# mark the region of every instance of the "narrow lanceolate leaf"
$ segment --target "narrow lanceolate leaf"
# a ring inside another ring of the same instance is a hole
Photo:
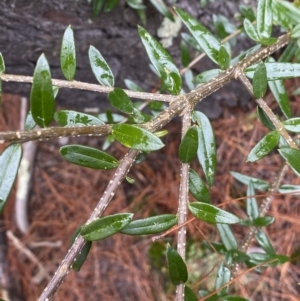
[[[260,140],[253,148],[250,152],[248,156],[246,161],[249,162],[254,162],[262,158],[272,151],[278,143],[280,139],[280,135],[278,131],[274,131],[269,133]]]
[[[70,110],[63,110],[55,112],[54,117],[54,118],[59,125],[64,126],[76,126],[85,125],[83,126],[92,125],[104,125],[104,124],[101,120],[96,117],[95,116],[83,113]]]
[[[141,87],[131,80],[129,79],[125,79],[124,82],[127,88],[133,91],[138,91],[142,92],[144,90]]]
[[[267,90],[267,75],[266,68],[264,64],[265,63],[262,63],[258,64],[253,76],[253,93],[256,99],[262,98],[265,94]]]
[[[212,205],[204,203],[196,202],[194,202],[189,204],[189,209],[192,214],[197,218],[204,221],[211,223],[216,223],[233,224],[237,223],[241,220],[238,217],[230,213]]]
[[[145,5],[144,5],[142,0],[128,0],[126,1],[129,6],[134,9],[139,10],[145,9]]]
[[[193,169],[190,169],[189,172],[189,190],[190,192],[198,201],[206,203],[210,203],[210,194],[208,189],[199,176]]]
[[[278,189],[279,192],[282,193],[296,193],[300,192],[300,185],[292,185],[287,184],[280,186]]]
[[[154,234],[162,232],[167,230],[173,226],[177,223],[177,216],[172,214],[163,214],[165,215],[161,215],[150,217],[143,219],[133,221],[121,230],[120,232],[124,234],[133,235],[141,235]]]
[[[112,156],[104,152],[97,149],[85,146],[79,145],[68,145],[60,148],[60,154],[69,162],[78,165],[90,168],[97,169],[113,169],[119,165],[119,161]]]
[[[294,170],[298,173],[300,173],[300,150],[286,147],[287,148],[282,148],[278,150],[280,154]]]
[[[154,67],[159,75],[163,84],[171,94],[179,94],[181,90],[182,82],[181,76],[179,71],[173,62],[172,58],[167,51],[163,48],[161,44],[150,35],[144,28],[139,26],[138,31],[139,29],[139,34],[146,50],[149,58]]]
[[[79,272],[89,253],[92,243],[91,241],[86,241],[86,242],[78,256],[76,258],[73,264],[72,263],[72,267],[75,271]],[[81,225],[76,231],[73,236],[71,240],[71,245],[73,245],[75,240],[77,237],[81,229]]]
[[[189,64],[191,60],[190,57],[187,44],[182,38],[180,46],[181,52],[181,62],[184,67],[187,67]]]
[[[83,225],[79,233],[83,236],[83,238],[89,241],[94,241],[103,239],[113,235],[118,232],[127,225],[131,222],[133,215],[132,213],[123,213],[121,214],[117,214],[99,218],[87,225]]]
[[[284,63],[277,62],[273,63],[265,63],[265,65],[267,73],[267,79],[268,81],[273,80],[291,78],[300,77],[300,64],[298,63]],[[258,65],[252,65],[252,66],[248,68],[244,71],[247,77],[252,78],[253,78],[254,72],[257,66]]]
[[[31,112],[29,111],[26,117],[25,123],[24,127],[25,131],[33,129],[36,125],[35,121],[33,119]]]
[[[175,10],[184,23],[196,40],[200,46],[201,48],[206,54],[209,58],[217,64],[219,64],[219,50],[221,46],[220,42],[202,25],[193,17],[186,12],[178,8],[175,8]]]
[[[274,266],[278,265],[283,264],[290,260],[291,259],[287,256],[278,254],[269,254],[265,253],[253,252],[254,253],[250,253],[249,255],[251,259],[249,261],[252,265],[256,265],[266,263],[268,267],[269,266]]]
[[[185,285],[184,292],[184,301],[198,301],[198,297],[197,296],[194,292],[189,286]]]
[[[0,74],[5,72],[5,64],[3,56],[1,52],[0,53]]]
[[[300,24],[296,25],[292,30],[291,33],[291,37],[294,38],[299,38],[300,36]]]
[[[127,124],[117,124],[112,126],[112,134],[115,139],[125,146],[131,148],[142,151],[152,151],[156,150],[161,149],[164,145],[160,139],[150,132],[136,126]]]
[[[44,127],[48,126],[52,122],[55,107],[55,103],[52,86],[50,68],[47,59],[43,53],[39,58],[36,65],[33,77],[33,81],[31,90],[30,101],[30,109],[34,120],[39,126]]]
[[[213,69],[211,70],[205,71],[201,73],[194,77],[193,81],[195,85],[196,84],[205,83],[213,78],[214,78],[219,75],[222,71],[221,69]]]
[[[4,207],[10,193],[12,187],[16,178],[20,162],[22,154],[22,148],[20,144],[11,144],[6,148],[0,156],[0,171],[1,169],[0,176],[0,215],[2,214]]]
[[[227,251],[231,250],[235,250],[238,249],[238,245],[234,235],[230,227],[226,224],[217,224],[217,228],[220,234],[221,239]]]
[[[74,78],[76,69],[76,55],[74,37],[73,30],[70,25],[69,25],[67,29],[65,30],[62,42],[60,56],[60,63],[62,71],[66,79],[71,80]]]
[[[170,279],[173,285],[178,285],[186,282],[188,278],[188,274],[186,265],[184,261],[178,252],[168,244],[167,247],[167,258],[168,268]]]
[[[131,100],[124,91],[120,88],[116,87],[113,91],[111,91],[108,95],[109,100],[112,106],[122,112],[128,114],[132,114],[134,110],[134,108],[133,104]]]
[[[189,128],[182,140],[179,147],[179,157],[181,162],[185,163],[189,163],[193,160],[197,153],[198,145],[198,133],[197,129],[194,125],[193,127]]]
[[[231,273],[229,269],[225,266],[223,262],[222,262],[218,270],[216,280],[215,288],[218,289],[230,281],[231,275]],[[222,289],[222,290],[218,292],[218,296],[222,296],[227,295],[228,291],[228,286],[227,286]]]
[[[172,14],[162,0],[150,0],[150,1],[155,8],[164,16],[170,19],[170,20],[174,21],[174,18]]]
[[[275,221],[275,218],[271,216],[261,216],[263,217],[259,217],[254,220],[253,220],[251,225],[255,226],[256,227],[263,227],[267,226],[271,224]]]
[[[202,167],[207,180],[207,182],[210,187],[213,185],[216,168],[216,152],[215,139],[212,127],[209,120],[203,113],[199,112],[194,112],[193,115],[194,120],[198,123],[197,129],[198,133],[198,149],[197,153],[198,159]]]
[[[268,84],[281,110],[285,116],[287,118],[291,118],[292,116],[290,101],[285,88],[282,80],[275,80],[273,81],[268,81]],[[266,61],[271,63],[275,63],[275,60],[271,57],[269,57]]]
[[[298,117],[294,118],[292,118],[282,122],[286,130],[293,132],[298,133],[300,132],[300,118]]]
[[[258,33],[261,38],[268,38],[271,36],[272,32],[272,10],[271,8],[272,0],[258,0],[257,11],[257,29]]]
[[[227,69],[230,65],[230,55],[227,50],[222,44],[219,50],[219,53],[218,60],[220,68],[223,70]]]
[[[255,191],[254,186],[252,181],[250,180],[247,191],[247,215],[249,216],[250,220],[254,220],[259,217],[259,211],[257,201],[255,197]]]
[[[248,186],[251,180],[253,184],[255,189],[261,190],[264,191],[268,189],[269,188],[269,184],[265,181],[252,177],[247,176],[240,173],[231,171],[230,174],[237,180],[242,183]]]
[[[293,25],[297,25],[299,23],[300,15],[300,8],[295,5],[294,4],[287,1],[281,1],[275,0],[277,1],[272,1],[272,5],[273,17],[276,23],[287,29],[292,29]]]
[[[247,6],[242,4],[240,6],[239,4],[239,9],[243,17],[248,19],[252,22],[256,19],[255,14],[252,7],[251,6]]]
[[[95,47],[91,46],[90,45],[89,52],[89,58],[91,67],[94,74],[99,83],[105,86],[114,86],[114,77],[112,72],[109,66],[101,54]]]
[[[262,124],[268,128],[273,131],[276,129],[272,122],[265,112],[258,106],[257,107],[257,112],[259,120],[263,123]]]

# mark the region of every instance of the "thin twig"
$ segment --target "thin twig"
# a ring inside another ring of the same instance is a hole
[[[98,203],[86,223],[87,224],[91,222],[98,217],[100,217],[113,197],[116,191],[126,176],[134,161],[139,151],[134,150],[130,150],[125,156],[116,171],[112,179],[108,184],[107,187]],[[81,251],[86,242],[80,234],[76,239],[74,243],[70,248],[67,254],[63,260],[52,278],[47,286],[42,293],[38,300],[41,301],[48,301],[52,299],[56,291],[65,278],[69,271],[74,261],[78,255]]]
[[[187,208],[189,189],[189,163],[181,163],[180,184],[179,198],[178,211],[178,225],[184,224],[187,219]],[[178,234],[177,246],[177,250],[180,256],[185,260],[186,254],[186,226],[184,226],[179,229]],[[182,125],[182,140],[191,125],[191,112],[189,111],[183,116]],[[176,288],[176,296],[175,301],[184,301],[184,290],[185,284],[179,284]]]

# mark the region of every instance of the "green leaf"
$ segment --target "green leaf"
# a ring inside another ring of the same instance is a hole
[[[193,82],[193,76],[194,78],[193,72],[189,69],[188,68],[184,74],[185,81],[187,86],[189,90],[194,90],[195,88],[195,86]]]
[[[243,52],[236,57],[231,60],[230,65],[235,65],[242,60],[261,48],[261,45],[254,45],[256,46],[252,47],[246,51]]]
[[[298,48],[296,41],[292,40],[291,40],[282,53],[278,60],[278,62],[290,62],[293,58],[294,57],[296,52]]]
[[[177,222],[177,216],[172,214],[162,214],[164,215],[159,215],[142,219],[133,221],[121,230],[120,232],[124,234],[133,235],[141,235],[154,234],[159,233],[165,231],[174,226]]]
[[[291,78],[300,77],[300,64],[296,63],[281,63],[277,62],[275,63],[266,63],[264,64],[266,68],[267,74],[267,79],[268,81],[273,80]],[[256,70],[257,65],[253,65],[249,67],[244,71],[247,77],[252,78],[254,74],[255,68]]]
[[[26,117],[25,123],[24,127],[25,131],[33,129],[36,125],[35,121],[34,121],[32,116],[31,111],[29,111]]]
[[[129,114],[133,114],[134,108],[133,104],[131,100],[124,91],[120,88],[116,87],[113,91],[111,91],[108,95],[109,100],[112,106],[117,109],[124,113]]]
[[[178,285],[186,282],[188,278],[188,274],[186,265],[184,261],[178,252],[168,244],[167,247],[167,257],[168,269],[171,282],[174,285]]]
[[[215,288],[218,289],[230,281],[231,275],[231,273],[229,269],[225,266],[223,262],[222,262],[219,267],[217,274]],[[217,293],[219,295],[217,296],[222,296],[227,295],[229,287],[227,286],[225,287]]]
[[[189,286],[185,285],[184,292],[184,301],[198,301],[197,295],[194,292]]]
[[[222,15],[213,15],[213,23],[216,31],[218,35],[221,39],[223,39],[229,35],[227,34],[230,34],[236,31],[237,30],[236,26],[229,21],[229,19]]]
[[[72,267],[75,271],[79,272],[89,253],[92,243],[91,241],[86,241],[82,249],[76,258],[72,265]],[[74,234],[71,241],[71,245],[73,245],[75,240],[77,237],[81,229],[81,227],[79,227]]]
[[[275,80],[273,81],[268,81],[268,84],[277,102],[286,118],[291,118],[292,116],[291,108],[289,98],[288,96],[282,80]],[[275,60],[271,57],[267,58],[267,62],[275,62]]]
[[[106,2],[104,8],[104,12],[108,13],[109,12],[113,10],[118,4],[119,2],[119,0],[110,0]]]
[[[160,149],[165,146],[160,139],[150,132],[137,126],[126,124],[117,124],[112,126],[112,134],[115,139],[125,146],[131,148],[142,151],[152,151]]]
[[[251,39],[255,41],[259,41],[259,39],[260,39],[256,29],[252,23],[251,21],[246,18],[245,20],[244,18],[244,22],[243,25],[246,33]]]
[[[219,75],[222,71],[221,69],[214,69],[206,71],[205,71],[201,73],[194,77],[193,82],[196,84],[205,83]]]
[[[130,79],[126,79],[124,80],[126,87],[130,90],[134,91],[138,91],[142,92],[143,90],[142,88],[131,80]]]
[[[264,64],[265,63],[261,63],[259,64],[258,64],[254,72],[253,79],[253,92],[256,99],[262,98],[265,94],[267,90],[267,77],[266,68]]]
[[[182,82],[181,75],[168,52],[163,48],[161,44],[154,39],[143,27],[139,26],[138,28],[141,39],[150,60],[167,90],[173,94],[179,94],[181,90]]]
[[[98,15],[100,12],[106,0],[93,0],[93,15],[94,17]]]
[[[199,176],[193,169],[189,169],[189,190],[192,195],[199,201],[201,202],[210,203],[210,194],[208,189]]]
[[[237,223],[241,220],[238,217],[230,213],[212,205],[204,203],[197,202],[193,202],[188,205],[190,212],[197,218],[204,221],[211,223],[216,223],[233,224]]]
[[[112,72],[109,66],[100,53],[95,47],[91,46],[89,48],[89,58],[91,67],[94,74],[99,83],[105,86],[114,86],[114,77]]]
[[[248,19],[249,21],[253,22],[256,18],[255,14],[254,13],[253,8],[251,6],[247,6],[242,4],[240,6],[239,4],[239,9],[243,17]]]
[[[297,118],[292,118],[282,122],[286,130],[291,131],[289,132],[299,133],[300,131],[300,117],[295,117]]]
[[[43,53],[39,58],[36,65],[34,72],[30,98],[30,109],[34,120],[39,126],[44,127],[48,126],[51,122],[53,118],[55,103],[52,86],[50,68],[46,58]]]
[[[253,221],[252,225],[256,227],[263,227],[267,226],[271,224],[275,221],[275,218],[271,216],[262,216],[264,217],[259,217],[254,220]]]
[[[235,172],[231,171],[230,174],[237,180],[242,183],[246,185],[249,185],[250,180],[253,182],[254,188],[259,190],[264,191],[268,189],[269,188],[269,184],[267,182],[260,179],[255,178],[244,175],[237,172]]]
[[[228,296],[222,296],[222,301],[250,301],[252,300],[248,299],[238,296],[230,295],[226,295]]]
[[[274,266],[278,265],[283,264],[289,261],[290,259],[288,256],[276,254],[270,254],[254,252],[253,253],[249,253],[250,258],[249,263],[253,265],[259,265],[257,264],[267,263],[267,266]]]
[[[145,9],[145,5],[143,4],[142,0],[128,0],[126,1],[129,6],[134,9],[139,10]]]
[[[230,261],[233,263],[236,262],[245,262],[249,260],[250,258],[247,254],[243,252],[236,249],[232,249],[227,252],[226,253],[226,257],[231,257]],[[228,263],[228,260],[227,261]]]
[[[179,149],[179,157],[181,162],[185,163],[189,163],[193,160],[197,153],[198,145],[198,133],[197,129],[195,126],[191,127],[190,127],[184,136],[180,144]]]
[[[222,44],[219,50],[219,52],[218,61],[221,68],[223,70],[227,69],[230,65],[230,55],[227,50]]]
[[[254,220],[259,217],[260,214],[256,198],[254,197],[255,193],[254,186],[252,180],[250,180],[247,191],[247,215],[249,216],[250,220]]]
[[[168,18],[172,21],[174,22],[175,21],[173,16],[172,14],[166,6],[162,0],[150,0],[150,1],[155,8],[164,16]]]
[[[0,74],[3,74],[5,71],[5,64],[3,56],[1,52],[0,53]]]
[[[219,232],[221,239],[227,251],[235,249],[235,250],[238,249],[238,245],[234,235],[229,225],[225,224],[217,224],[217,228]]]
[[[290,3],[287,1],[281,1],[275,0],[277,1],[272,1],[272,5],[273,17],[276,23],[287,29],[292,29],[293,25],[297,25],[299,23],[300,17],[300,9],[295,6],[294,4]]]
[[[1,170],[0,175],[0,216],[3,212],[3,210],[10,193],[12,187],[16,178],[21,158],[22,154],[22,148],[20,144],[11,144],[4,150],[0,156],[0,166]]]
[[[196,40],[200,46],[201,48],[206,54],[209,58],[217,64],[219,63],[219,50],[221,46],[220,42],[202,25],[193,17],[186,12],[178,8],[175,8],[175,10],[184,23]]]
[[[193,118],[198,124],[197,128],[198,134],[198,152],[197,150],[198,159],[202,167],[207,180],[208,185],[211,187],[214,182],[215,173],[216,169],[216,150],[215,139],[212,127],[209,120],[203,113],[199,112],[193,112]]]
[[[269,133],[260,140],[253,148],[250,152],[247,157],[247,162],[254,162],[264,157],[270,153],[276,146],[278,143],[280,139],[280,134],[276,131],[274,131]]]
[[[286,148],[282,148],[278,150],[280,154],[294,170],[298,173],[300,173],[300,150],[298,149],[294,149],[287,147]]]
[[[273,131],[276,129],[275,127],[269,118],[263,110],[264,109],[261,109],[258,105],[257,107],[257,112],[259,120],[263,123],[262,124],[268,128]]]
[[[271,36],[272,32],[272,10],[271,8],[272,0],[258,0],[257,11],[257,27],[258,35],[262,38],[268,38]]]
[[[84,239],[90,241],[94,241],[103,239],[113,235],[119,232],[123,228],[131,222],[133,214],[131,213],[119,213],[121,214],[110,215],[105,217],[99,218],[86,225],[83,225],[80,232]]]
[[[300,192],[300,185],[296,185],[284,184],[286,185],[281,185],[278,189],[279,193],[295,193]]]
[[[68,145],[60,148],[60,153],[64,158],[66,160],[71,163],[82,166],[95,169],[113,169],[119,165],[119,161],[112,156],[104,152],[97,149],[85,146],[79,145]]]
[[[200,52],[203,52],[202,48],[200,46],[194,37],[187,33],[181,33],[181,36],[184,41],[190,46],[194,49]]]
[[[60,63],[62,71],[66,79],[71,80],[74,78],[76,69],[76,55],[74,37],[73,30],[70,24],[65,31],[64,34],[61,47],[60,58]]]
[[[180,46],[181,52],[181,62],[184,67],[187,67],[189,64],[191,60],[190,57],[187,44],[182,38]]]
[[[299,38],[300,36],[300,24],[299,24],[295,26],[292,30],[290,34],[292,38]]]
[[[93,125],[104,125],[104,124],[101,120],[96,117],[95,116],[83,113],[70,110],[63,110],[55,112],[54,117],[54,118],[59,125],[64,126],[73,126],[86,125],[84,126]]]

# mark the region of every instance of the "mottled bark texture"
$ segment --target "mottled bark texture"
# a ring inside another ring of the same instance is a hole
[[[35,64],[40,54],[44,52],[50,64],[53,78],[63,79],[63,75],[60,69],[59,58],[62,36],[65,29],[70,23],[73,27],[75,34],[77,61],[77,71],[74,79],[92,83],[97,83],[91,71],[87,54],[89,46],[93,45],[100,51],[111,67],[116,79],[116,86],[125,87],[124,82],[125,77],[133,80],[149,92],[158,85],[158,78],[150,71],[148,59],[137,32],[137,24],[141,23],[136,13],[121,0],[117,8],[109,13],[102,13],[97,17],[93,18],[91,5],[85,0],[54,0],[50,1],[42,0],[2,0],[0,4],[0,51],[3,55],[6,63],[6,73],[32,75]],[[238,11],[238,5],[245,2],[233,0],[227,1],[217,0],[210,2],[204,9],[200,8],[199,0],[184,0],[174,4],[184,9],[197,18],[206,26],[212,29],[212,14],[223,14],[235,23],[234,16]],[[210,97],[201,104],[202,108],[210,117],[215,118],[220,116],[223,104],[227,106],[237,106],[239,102],[243,104],[249,99],[245,90],[239,83],[232,83],[219,93]],[[103,110],[108,104],[106,96],[98,93],[75,90],[61,89],[58,98],[59,104],[67,107],[81,109],[85,107],[98,107]],[[162,16],[154,9],[152,5],[145,1],[147,5],[147,22],[146,27],[149,32],[157,37],[157,30],[162,22]],[[5,83],[3,85],[3,91],[17,93],[29,97],[30,84]],[[179,45],[181,36],[177,36],[168,50],[179,67],[181,67]],[[193,68],[195,74],[215,66],[205,58]],[[233,53],[235,56],[241,49],[247,49],[251,42],[246,38],[239,38]],[[176,1],[165,1],[170,5]],[[250,4],[257,1],[246,1]]]

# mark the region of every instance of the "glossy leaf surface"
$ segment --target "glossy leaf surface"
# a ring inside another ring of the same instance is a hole
[[[92,243],[91,241],[86,241],[81,251],[76,258],[72,265],[72,269],[73,269],[78,272],[79,272],[89,253]],[[79,227],[74,234],[71,241],[71,244],[72,246],[81,229],[81,227]]]
[[[286,185],[281,185],[278,190],[281,193],[296,193],[300,192],[300,185],[294,185],[284,184]]]
[[[164,145],[160,139],[150,132],[136,126],[127,124],[117,124],[112,126],[112,133],[113,137],[126,147],[132,148],[137,150],[146,151],[152,151],[156,150],[161,149]]]
[[[298,173],[300,173],[300,150],[296,149],[291,149],[293,148],[285,147],[287,148],[282,148],[278,150],[280,154],[294,170]]]
[[[282,122],[286,130],[291,131],[289,132],[299,133],[300,131],[300,118],[298,117],[294,118],[292,118]]]
[[[214,69],[206,71],[205,71],[201,73],[194,77],[193,82],[196,84],[205,83],[219,75],[222,71],[221,69]]]
[[[133,221],[120,231],[121,233],[131,235],[141,235],[154,234],[162,232],[167,230],[173,226],[177,223],[177,216],[172,214],[162,214],[164,215],[159,215],[142,219]]]
[[[126,86],[129,90],[135,91],[139,91],[141,92],[144,90],[141,87],[131,80],[129,79],[125,79],[124,82]]]
[[[275,148],[278,143],[280,139],[280,134],[276,131],[274,131],[269,133],[260,140],[253,148],[250,152],[248,156],[246,161],[249,162],[254,162],[264,157],[268,154]]]
[[[103,239],[113,235],[118,232],[127,225],[131,222],[133,214],[129,213],[120,213],[122,214],[117,214],[99,218],[87,225],[83,225],[79,233],[83,236],[83,238],[89,241],[94,241]]]
[[[173,285],[178,285],[186,282],[188,278],[188,274],[186,265],[184,261],[178,252],[168,244],[167,247],[167,258],[168,268],[170,279]]]
[[[34,120],[39,126],[44,127],[48,126],[52,122],[54,112],[55,104],[52,86],[50,68],[46,58],[43,53],[39,58],[36,65],[34,72],[30,98],[30,109]]]
[[[190,61],[191,61],[190,56],[187,45],[187,44],[182,38],[180,46],[181,52],[181,62],[184,67],[187,67],[189,65]]]
[[[208,185],[211,187],[214,182],[215,173],[216,169],[216,150],[215,139],[212,127],[209,120],[203,113],[199,112],[193,112],[193,118],[198,124],[197,128],[198,134],[198,149],[197,153],[198,159],[202,167],[207,180]]]
[[[60,58],[60,63],[62,71],[66,79],[71,80],[74,78],[76,70],[76,53],[75,48],[74,35],[72,27],[69,25],[65,31],[64,34],[61,47]]]
[[[233,224],[237,223],[241,220],[236,216],[219,208],[209,204],[197,202],[193,202],[188,205],[190,212],[197,218],[204,221],[211,223],[216,223]]]
[[[189,172],[189,190],[190,192],[198,201],[206,203],[210,203],[210,194],[208,189],[201,179],[197,173],[197,172],[192,169],[190,169]]]
[[[226,49],[222,44],[219,50],[219,54],[218,59],[219,65],[222,70],[224,70],[228,68],[230,64],[230,55]]]
[[[133,104],[131,100],[124,91],[120,88],[116,87],[115,89],[108,94],[109,102],[110,100],[111,105],[120,111],[127,114],[132,114],[134,110],[134,108]]]
[[[24,128],[26,131],[29,130],[33,129],[36,125],[35,121],[33,119],[31,112],[29,111],[26,117]]]
[[[172,14],[168,9],[162,0],[150,0],[150,1],[155,8],[164,16],[168,18],[173,21],[174,21],[174,18]]]
[[[118,166],[120,162],[116,158],[104,152],[94,148],[86,146],[78,145],[67,145],[60,148],[60,154],[69,162],[78,165],[90,168],[97,169],[112,169]]]
[[[206,54],[209,58],[217,64],[219,63],[219,50],[221,46],[220,42],[202,25],[193,17],[186,12],[178,8],[175,8],[175,10],[181,19],[194,37],[200,46],[201,48]]]
[[[256,198],[255,197],[255,192],[253,182],[250,180],[247,191],[247,215],[249,216],[250,220],[254,220],[259,217],[259,210]]]
[[[160,78],[161,78],[162,82],[169,92],[173,94],[179,94],[181,90],[182,82],[181,76],[179,71],[173,62],[172,58],[167,51],[163,48],[161,44],[154,39],[144,28],[139,26],[138,30],[143,44],[145,48],[149,58],[154,67],[158,73]]]
[[[63,110],[55,112],[54,117],[54,118],[59,125],[64,126],[75,126],[86,125],[84,126],[93,125],[104,125],[104,122],[92,115],[87,114],[70,110]]]
[[[225,224],[217,224],[217,228],[219,232],[221,239],[227,251],[231,250],[239,248],[238,247],[238,245],[234,235],[229,225]]]
[[[272,30],[272,10],[271,8],[272,0],[258,0],[257,11],[257,27],[258,35],[262,38],[268,38],[271,36]]]
[[[230,281],[231,275],[231,273],[229,269],[225,266],[223,262],[222,262],[219,267],[217,274],[215,288],[218,289]],[[228,286],[227,286],[217,293],[220,297],[221,296],[227,295],[228,291]]]
[[[22,148],[20,144],[11,144],[4,150],[0,156],[0,165],[1,169],[0,176],[0,216],[2,213],[5,205],[10,193],[12,187],[16,178],[20,162],[22,155]]]
[[[261,63],[259,64],[258,64],[254,72],[253,79],[253,93],[256,99],[262,98],[265,94],[267,89],[267,77],[266,68],[264,64],[265,63]]]
[[[283,264],[289,261],[290,259],[288,256],[276,254],[270,254],[254,252],[255,253],[250,253],[249,255],[251,259],[249,261],[252,265],[256,265],[260,264],[265,263],[269,266],[274,266],[278,265]]]
[[[184,301],[198,301],[197,295],[194,292],[189,286],[185,285],[184,292]]]
[[[182,140],[179,147],[179,157],[181,162],[185,163],[189,163],[193,160],[197,153],[198,145],[198,133],[197,129],[194,125],[193,127],[189,128]]]
[[[273,131],[276,129],[275,127],[269,118],[263,110],[258,106],[257,107],[257,112],[259,120],[263,123],[262,124],[268,128]]]
[[[89,52],[89,59],[92,70],[95,76],[99,83],[105,86],[114,86],[114,77],[112,72],[109,66],[101,54],[95,47],[91,46],[90,45]]]
[[[272,1],[272,5],[273,17],[276,23],[287,29],[292,29],[293,25],[297,25],[299,23],[300,17],[300,9],[291,3],[287,1],[281,1],[275,0],[277,1]]]
[[[276,253],[266,234],[260,229],[259,228],[255,236],[255,237],[259,245],[264,249],[266,253],[270,255],[271,254],[276,254]]]
[[[242,183],[246,185],[249,185],[251,179],[252,183],[253,181],[254,188],[260,190],[264,191],[268,189],[269,188],[269,184],[265,181],[252,177],[247,176],[240,173],[231,171],[230,174],[237,180]]]

